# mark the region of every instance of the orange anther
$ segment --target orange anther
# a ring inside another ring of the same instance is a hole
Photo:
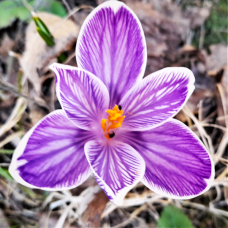
[[[105,137],[109,139],[110,138],[109,135],[111,131],[111,130],[116,129],[122,126],[122,123],[125,117],[126,116],[122,116],[123,114],[123,110],[119,110],[119,108],[116,104],[113,108],[114,109],[109,109],[105,111],[109,114],[108,119],[102,119],[101,122],[101,126],[103,130]]]

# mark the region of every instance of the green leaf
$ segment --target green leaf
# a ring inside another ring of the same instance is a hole
[[[20,20],[25,21],[31,18],[31,15],[29,10],[22,6],[23,7],[16,7],[13,11],[14,15],[13,16],[20,19]]]
[[[61,17],[63,17],[67,16],[67,13],[65,9],[61,3],[60,2],[53,0],[55,1],[52,1],[50,9],[50,12]]]
[[[8,26],[15,18],[19,18],[19,19],[24,21],[29,19],[31,18],[30,11],[24,7],[22,3],[19,1],[5,0],[0,2],[0,28]],[[36,2],[34,1],[33,1],[28,2],[32,5]]]
[[[47,44],[47,45],[51,47],[55,45],[54,39],[53,36],[49,36],[45,33],[42,31],[44,30],[42,30],[38,27],[37,26],[37,31],[43,39]]]
[[[158,224],[156,228],[194,228],[191,223],[191,222],[185,214],[179,209],[173,206],[169,205],[170,206],[165,207],[158,222]]]
[[[49,30],[42,20],[36,15],[37,16],[33,16],[33,19],[37,27],[41,30],[43,30],[41,31],[47,34],[45,35],[52,36]]]
[[[30,21],[31,17],[31,15],[30,11],[26,8],[24,6],[21,1],[17,0],[2,0],[4,1],[0,1],[0,28],[8,26],[15,18],[18,18],[23,21]],[[41,5],[35,10],[40,11],[44,11],[52,13],[61,17],[66,17],[67,13],[65,9],[61,3],[55,0],[52,1],[50,0],[50,4],[48,4],[45,6]],[[28,3],[32,6],[34,5],[36,1],[34,0],[32,1],[28,1]]]
[[[13,154],[14,152],[14,150],[0,149],[0,154]]]
[[[8,26],[8,25],[14,18],[14,14],[13,9],[14,11],[15,6],[13,2],[13,1],[6,0],[1,2],[0,3],[0,28],[3,27]]]
[[[66,57],[65,53],[61,53],[57,58],[58,62],[61,63],[62,63],[67,60],[67,55]]]
[[[2,176],[6,179],[10,181],[14,180],[13,179],[10,174],[9,175],[8,169],[7,169],[0,167],[0,176]]]

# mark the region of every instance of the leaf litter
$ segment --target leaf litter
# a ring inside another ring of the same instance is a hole
[[[0,171],[1,218],[5,227],[119,227],[154,227],[165,222],[172,211],[171,206],[182,213],[176,220],[180,219],[185,213],[193,227],[227,227],[228,177],[227,165],[228,161],[227,153],[228,133],[228,102],[227,45],[223,43],[213,44],[203,49],[193,45],[194,31],[203,25],[210,15],[214,2],[204,1],[206,4],[184,5],[186,1],[173,1],[167,0],[157,1],[124,0],[126,4],[133,9],[141,21],[146,38],[148,53],[147,66],[145,75],[168,66],[182,66],[190,68],[196,77],[196,89],[185,106],[175,117],[190,127],[200,138],[212,156],[215,164],[216,177],[210,190],[202,195],[190,200],[173,200],[157,195],[140,183],[127,194],[122,207],[117,206],[108,201],[106,196],[97,185],[95,180],[92,176],[82,185],[72,190],[51,192],[30,189],[18,184],[7,175],[7,168],[10,163],[12,154],[22,135],[27,131],[44,116],[53,110],[60,108],[54,89],[54,76],[48,69],[48,65],[57,60],[58,56],[64,52],[66,56],[65,63],[75,66],[74,49],[80,27],[84,19],[95,5],[94,1],[87,1],[88,6],[79,7],[83,2],[77,1],[77,5],[68,5],[69,16],[64,19],[48,13],[37,13],[53,34],[56,44],[53,48],[47,46],[37,33],[33,22],[25,26],[27,35],[22,39],[11,39],[10,28],[4,30],[4,35],[0,39]],[[19,69],[23,72],[22,81],[18,81]],[[16,28],[14,36],[23,37]],[[65,7],[66,1],[61,1]]]

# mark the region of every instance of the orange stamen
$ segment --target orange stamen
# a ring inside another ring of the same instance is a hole
[[[116,105],[112,108],[114,109],[109,109],[105,111],[109,114],[108,119],[102,119],[101,122],[101,126],[103,130],[104,134],[105,137],[109,139],[110,139],[109,134],[114,131],[110,131],[113,129],[116,129],[122,126],[122,123],[125,117],[126,116],[122,116],[123,114],[123,110],[119,110],[118,106]]]

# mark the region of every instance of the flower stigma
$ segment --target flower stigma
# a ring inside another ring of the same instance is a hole
[[[118,128],[122,126],[122,123],[125,117],[124,115],[123,117],[123,111],[121,106],[120,105],[118,106],[116,105],[112,108],[114,109],[107,109],[106,111],[109,115],[107,119],[102,119],[101,122],[101,126],[103,130],[104,136],[108,139],[112,138],[116,135],[115,134],[113,130]]]

